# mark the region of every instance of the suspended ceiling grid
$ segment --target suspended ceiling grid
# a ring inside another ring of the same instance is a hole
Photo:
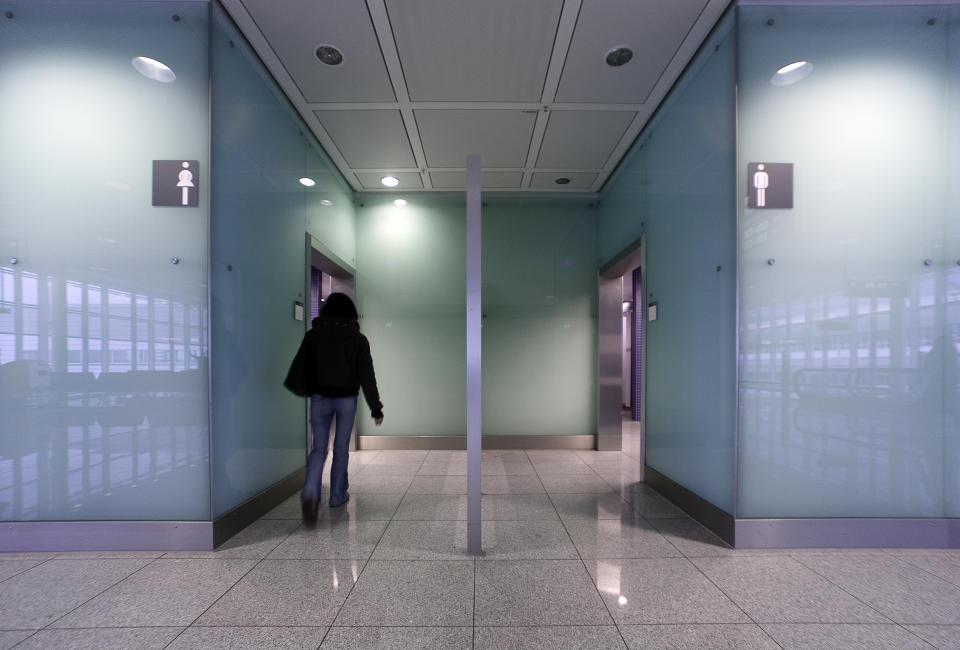
[[[725,0],[285,0],[224,0],[224,5],[352,188],[357,192],[464,191],[466,154],[481,155],[483,190],[535,193],[598,192],[729,3]],[[633,49],[633,60],[617,68],[606,65],[606,52],[623,45]],[[344,56],[340,65],[324,65],[314,53],[319,45],[334,45]],[[389,190],[379,180],[389,174],[400,180],[398,187]]]

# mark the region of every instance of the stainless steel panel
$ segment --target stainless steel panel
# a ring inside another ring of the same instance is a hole
[[[596,448],[596,435],[490,435],[482,436],[482,448],[487,450],[500,449],[568,449],[591,450]],[[388,436],[362,435],[357,438],[360,450],[466,450],[466,436]]]
[[[610,278],[598,277],[599,292],[598,309],[598,389],[597,412],[597,449],[605,451],[610,450],[621,450],[622,440],[622,277]]]
[[[481,364],[482,360],[481,247],[482,230],[481,213],[481,158],[477,155],[468,155],[466,159],[467,173],[466,212],[466,366],[467,482],[468,552],[472,555],[482,554],[481,531],[481,475],[482,383]]]
[[[177,521],[108,521],[78,522],[10,522],[0,525],[0,552],[48,552],[129,550],[186,551],[213,550],[213,523],[209,521],[201,522]]]
[[[735,523],[736,548],[863,547],[906,548],[960,548],[960,520],[954,519],[838,519],[737,519]]]

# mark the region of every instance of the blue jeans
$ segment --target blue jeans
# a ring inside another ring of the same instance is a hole
[[[331,424],[336,418],[336,429],[331,470],[331,485],[329,505],[333,507],[339,506],[346,500],[348,485],[347,472],[349,449],[349,442],[357,409],[358,397],[328,397],[314,394],[311,398],[311,413],[310,418],[313,434],[313,448],[308,458],[306,476],[302,494],[302,500],[320,500],[323,467],[325,462],[328,448]]]

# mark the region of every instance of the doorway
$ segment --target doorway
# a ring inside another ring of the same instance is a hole
[[[340,258],[311,234],[306,233],[306,288],[307,303],[305,307],[305,331],[310,329],[313,319],[318,317],[323,303],[331,293],[343,293],[355,300],[355,268]],[[310,404],[308,399],[307,403],[306,434],[305,452],[308,456],[313,446],[313,434],[310,423]],[[357,440],[356,425],[354,425],[349,447],[351,451],[356,450]],[[330,445],[333,445],[333,436],[330,436]]]
[[[628,451],[642,456],[643,442],[643,424],[645,417],[645,325],[644,285],[645,237],[641,237],[600,268],[598,280],[598,389],[597,450]]]

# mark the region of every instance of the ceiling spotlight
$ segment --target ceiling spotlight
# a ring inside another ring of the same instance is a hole
[[[775,86],[784,86],[796,83],[805,78],[813,71],[813,65],[807,61],[801,60],[781,67],[770,79],[770,83]]]
[[[173,82],[176,78],[174,72],[167,66],[161,62],[147,57],[140,56],[132,58],[131,62],[132,66],[141,74],[150,79],[163,83]]]
[[[393,205],[400,207],[407,205],[407,201],[403,199],[397,199],[393,201]]]
[[[341,64],[343,60],[343,55],[337,48],[331,45],[319,45],[316,50],[315,53],[317,57],[322,63],[333,66]]]
[[[608,51],[605,59],[607,64],[612,67],[619,67],[624,65],[630,61],[633,56],[633,52],[630,48],[621,46]]]
[[[303,186],[308,187],[313,187],[316,183],[314,180],[308,177],[303,177],[299,179],[299,181]]]
[[[395,187],[399,184],[399,180],[393,176],[385,176],[380,179],[380,181],[383,185],[387,187]]]
[[[321,205],[326,206],[332,206],[333,204],[332,200],[326,199],[322,199],[320,202]]]
[[[566,177],[559,177],[555,179],[555,183],[561,185],[569,184],[571,182],[570,178]]]

